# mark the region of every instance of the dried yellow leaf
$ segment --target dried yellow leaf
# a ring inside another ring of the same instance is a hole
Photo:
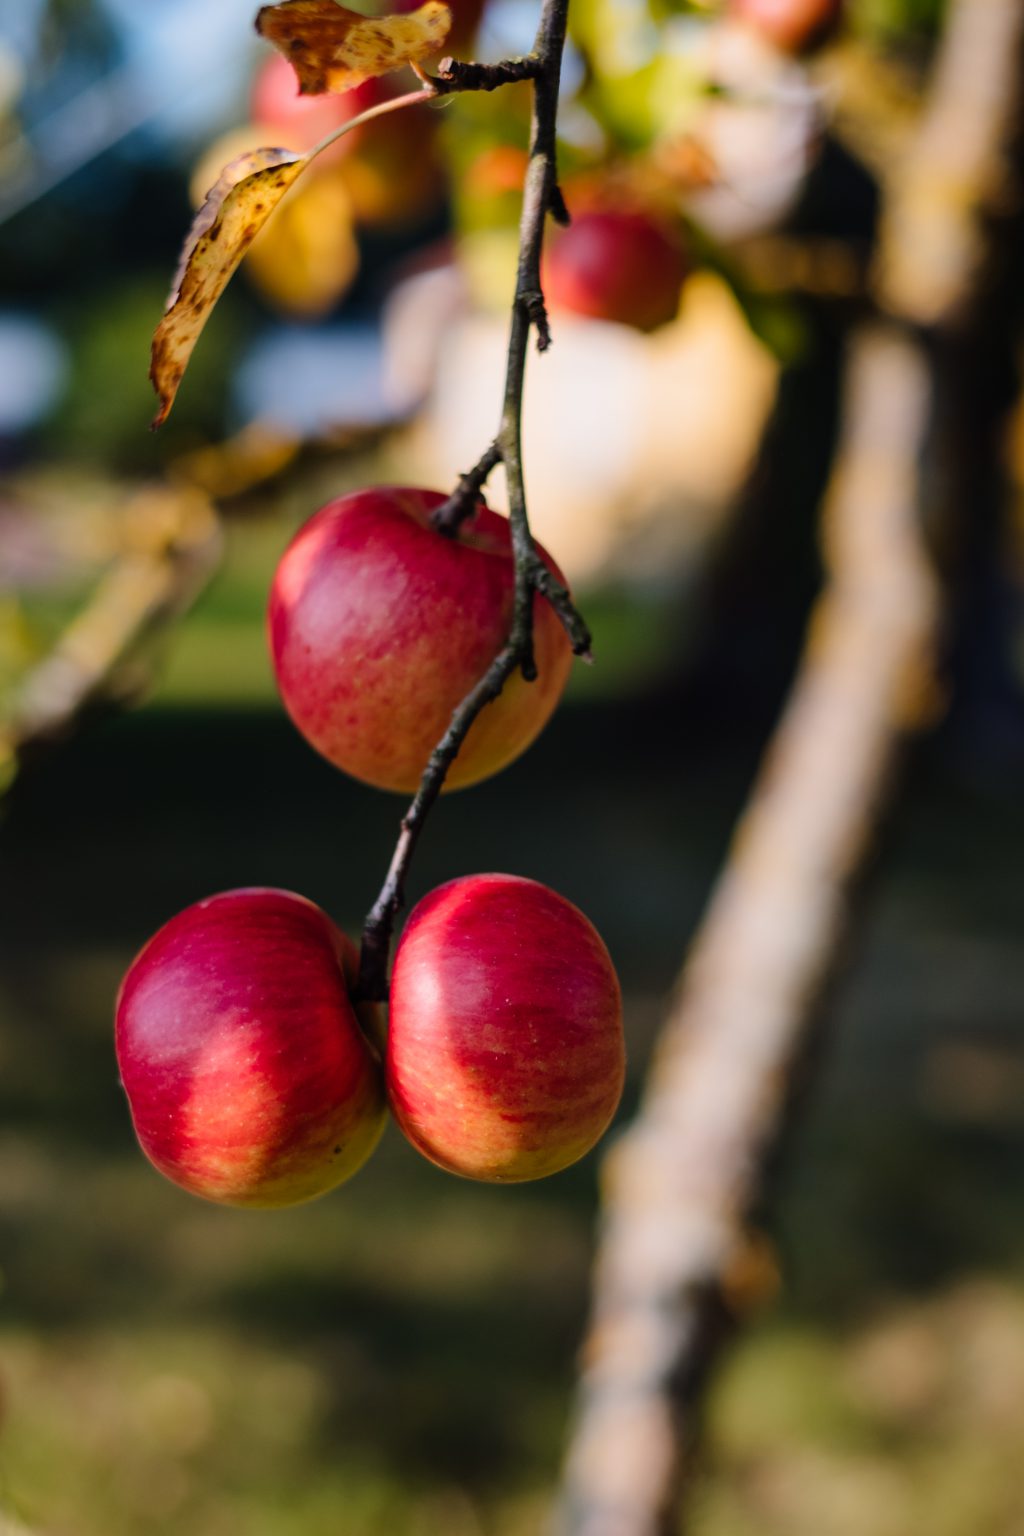
[[[339,93],[408,64],[421,62],[439,51],[453,23],[450,9],[439,0],[430,0],[411,13],[368,18],[339,5],[333,0],[285,0],[278,4],[263,7],[257,16],[256,30],[285,56],[296,70],[301,94]]]
[[[260,149],[241,155],[225,168],[193,222],[184,247],[166,312],[154,335],[150,376],[161,402],[152,426],[159,427],[167,418],[194,347],[215,304],[250,245],[286,192],[310,162],[309,158],[284,149]]]

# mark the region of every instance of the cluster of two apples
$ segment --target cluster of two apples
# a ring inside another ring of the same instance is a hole
[[[620,994],[614,967],[596,930],[570,902],[535,881],[493,874],[463,877],[433,891],[413,911],[395,955],[386,1033],[377,1007],[357,1001],[357,948],[315,904],[289,892],[260,888],[231,891],[197,903],[168,922],[136,957],[118,995],[116,1031],[119,1068],[142,1149],[161,1172],[197,1195],[235,1205],[279,1206],[314,1198],[350,1177],[372,1153],[390,1110],[412,1143],[431,1160],[457,1174],[501,1182],[543,1177],[575,1162],[601,1137],[618,1103],[624,1068]],[[441,495],[416,489],[376,488],[331,502],[302,529],[281,560],[270,595],[269,628],[274,669],[286,708],[306,738],[336,765],[368,783],[412,792],[455,708],[502,648],[511,622],[514,580],[508,521],[480,505],[452,536],[432,526]],[[572,660],[568,641],[548,603],[535,600],[536,684],[516,677],[475,722],[450,773],[449,785],[467,785],[495,772],[527,748],[557,705]]]

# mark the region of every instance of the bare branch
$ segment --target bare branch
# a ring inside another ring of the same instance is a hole
[[[538,78],[543,63],[535,54],[523,58],[511,59],[491,64],[461,61],[449,56],[441,60],[436,77],[431,80],[435,93],[441,95],[464,91],[491,91],[504,85]]]
[[[915,324],[948,326],[957,322],[972,302],[987,254],[983,214],[1006,193],[1011,126],[1020,107],[1020,60],[1023,18],[1020,0],[957,0],[947,11],[941,45],[921,126],[903,155],[895,158],[887,181],[877,278],[879,302],[887,310]]]
[[[121,695],[125,684],[124,670],[142,641],[171,622],[193,603],[218,565],[222,541],[219,522],[210,503],[200,491],[155,486],[139,492],[125,514],[135,524],[137,536],[100,582],[87,607],[72,620],[49,655],[28,673],[0,730],[0,788],[9,785],[23,755],[35,747],[69,736],[94,704]]]

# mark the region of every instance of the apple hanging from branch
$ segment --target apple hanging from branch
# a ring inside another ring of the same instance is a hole
[[[282,558],[274,578],[268,612],[269,637],[276,679],[288,714],[309,742],[334,764],[360,780],[387,790],[414,792],[457,706],[486,672],[507,640],[513,617],[515,577],[509,522],[480,503],[450,536],[433,527],[430,516],[446,503],[443,494],[415,488],[382,487],[353,493],[325,506],[302,528]],[[533,596],[536,682],[510,677],[499,697],[477,717],[448,775],[445,788],[466,786],[496,773],[524,751],[544,727],[560,698],[572,663],[572,648],[560,620],[545,597]],[[537,553],[560,582],[561,576],[549,555]]]
[[[523,483],[521,413],[527,346],[551,342],[540,274],[545,220],[568,218],[557,177],[556,114],[568,0],[546,0],[531,55],[490,65],[444,60],[432,78],[418,64],[450,27],[450,14],[439,0],[375,21],[323,0],[286,0],[261,10],[257,27],[291,58],[305,94],[344,89],[412,62],[423,87],[350,117],[305,155],[278,148],[251,150],[226,167],[194,220],[164,318],[154,339],[152,376],[165,420],[206,317],[253,239],[307,167],[342,135],[444,93],[533,81],[534,115],[499,433],[450,495],[409,487],[372,488],[331,501],[299,532],[277,567],[267,616],[274,667],[285,706],[309,741],[336,765],[372,784],[415,794],[358,952],[317,907],[290,893],[259,888],[229,892],[190,907],[163,927],[134,960],[117,998],[117,1058],[139,1141],[154,1165],[188,1191],[228,1204],[275,1207],[313,1199],[349,1177],[373,1151],[384,1121],[385,1096],[372,1003],[386,997],[388,960],[409,862],[429,811],[443,789],[475,782],[501,769],[530,745],[559,701],[574,654],[590,659],[590,633],[553,561],[531,536]],[[577,908],[538,883],[509,876],[474,876],[437,890],[416,908],[395,960],[387,1070],[392,1107],[407,1136],[433,1161],[467,1177],[516,1182],[555,1172],[582,1157],[607,1128],[622,1091],[624,1058],[619,984],[604,944]],[[480,499],[487,477],[500,463],[504,469],[511,515],[502,519]]]
[[[389,1100],[396,1120],[415,1147],[446,1170],[481,1181],[516,1182],[537,1179],[564,1169],[589,1151],[608,1127],[622,1093],[624,1066],[621,995],[615,970],[600,936],[579,909],[542,884],[515,876],[491,874],[459,878],[431,892],[413,911],[397,949],[392,981],[386,1064]]]
[[[359,960],[354,946],[313,903],[286,891],[255,888],[228,892],[197,903],[170,920],[139,953],[123,981],[116,1007],[116,1050],[121,1076],[142,1150],[161,1173],[193,1194],[233,1206],[278,1207],[314,1199],[352,1176],[372,1152],[386,1123],[380,1061],[360,1025],[350,994]]]

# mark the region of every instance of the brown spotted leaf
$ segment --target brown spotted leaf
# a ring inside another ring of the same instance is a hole
[[[241,155],[226,166],[196,216],[185,243],[165,314],[154,335],[150,376],[161,402],[152,427],[157,428],[166,420],[196,342],[214,306],[253,240],[281,199],[308,164],[310,158],[284,149],[260,149]]]
[[[261,8],[255,25],[261,36],[274,45],[295,68],[301,94],[342,92],[408,64],[421,62],[439,51],[451,27],[452,13],[440,0],[428,0],[412,13],[367,17],[341,7],[335,0],[287,0]]]

